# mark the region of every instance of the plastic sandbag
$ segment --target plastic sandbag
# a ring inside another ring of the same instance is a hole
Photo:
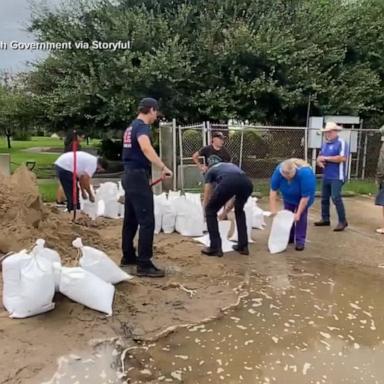
[[[117,184],[113,182],[107,182],[101,184],[97,192],[97,201],[103,200],[104,204],[104,210],[103,215],[104,217],[116,219],[120,217],[121,204],[118,202],[119,196],[119,190]]]
[[[252,238],[253,218],[254,207],[254,203],[251,197],[250,197],[244,206],[244,210],[246,218],[247,233],[248,237],[248,241],[249,243],[253,243],[254,242]],[[237,225],[235,225],[234,232],[233,236],[229,239],[232,241],[238,242],[238,238]]]
[[[61,259],[59,254],[57,251],[47,248],[45,248],[45,240],[41,239],[36,240],[36,245],[32,250],[31,254],[35,256],[44,258],[53,264],[58,263],[61,267]],[[55,280],[55,289],[58,293],[60,281],[57,275],[58,274],[54,274]]]
[[[162,217],[162,229],[164,233],[169,234],[174,232],[175,230],[176,218],[176,211],[174,205],[173,207],[174,198],[168,199],[164,195],[160,195],[159,201],[161,205]]]
[[[118,184],[118,191],[117,200],[119,201],[120,198],[124,198],[125,196],[125,192],[122,185],[121,181],[119,181]],[[125,209],[125,205],[120,203],[119,204],[119,216],[122,218],[124,218]]]
[[[115,284],[124,281],[132,279],[133,277],[120,269],[105,253],[101,251],[91,247],[83,246],[82,241],[79,237],[72,243],[75,248],[80,249],[82,256],[79,261],[81,267],[86,270],[94,274],[100,278],[105,282]]]
[[[177,213],[176,216],[176,222],[175,227],[176,231],[182,235],[191,237],[196,236],[200,236],[203,234],[204,226],[204,216],[201,201],[197,202],[192,200],[187,200],[186,196],[182,196],[179,198],[174,200],[174,206]]]
[[[257,198],[252,198],[253,204],[253,212],[252,223],[252,227],[256,229],[264,229],[265,224],[266,226],[265,220],[265,216],[264,212],[257,204]]]
[[[234,243],[228,240],[228,233],[231,225],[231,221],[219,221],[219,231],[222,242],[222,250],[224,253],[233,251],[233,247]],[[209,234],[207,234],[203,236],[198,238],[194,238],[194,240],[208,247],[210,246],[210,241]]]
[[[181,195],[181,191],[174,191],[170,190],[168,193],[168,200],[171,201],[172,201],[180,197]]]
[[[154,208],[155,224],[155,228],[154,233],[156,234],[160,233],[162,226],[162,207],[161,200],[163,199],[162,195],[154,195]]]
[[[289,240],[290,234],[291,229],[294,221],[294,214],[287,210],[282,210],[277,213],[273,220],[272,226],[268,242],[269,251],[273,254],[283,252],[287,248]]]
[[[55,305],[52,301],[55,293],[55,283],[52,262],[42,257],[32,256],[24,250],[16,254],[10,256],[5,259],[2,264],[3,282],[3,303],[12,318],[24,318],[40,314],[54,309]]]
[[[104,281],[92,273],[80,267],[69,268],[64,266],[61,271],[60,292],[72,300],[92,309],[112,315],[112,307],[115,289],[113,285]]]

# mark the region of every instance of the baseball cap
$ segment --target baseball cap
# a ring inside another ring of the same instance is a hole
[[[142,98],[139,104],[139,108],[152,108],[157,111],[159,110],[159,105],[157,100],[153,98]]]
[[[223,133],[219,131],[220,132],[216,132],[212,133],[212,138],[218,137],[217,138],[225,139],[224,135]]]

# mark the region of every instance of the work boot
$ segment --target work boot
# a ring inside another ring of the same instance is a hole
[[[319,221],[314,223],[314,225],[319,227],[330,226],[331,222],[330,224],[330,221],[327,221],[321,220]]]
[[[204,247],[201,251],[202,254],[209,256],[213,256],[222,257],[223,255],[223,253],[221,249],[213,249],[209,247]]]
[[[165,272],[157,267],[151,263],[151,264],[144,266],[142,266],[138,265],[137,268],[136,272],[136,276],[143,277],[151,277],[158,278],[163,277],[165,276]]]
[[[304,244],[297,244],[295,248],[297,252],[298,251],[303,251],[305,248]]]
[[[338,224],[334,229],[335,232],[339,232],[344,231],[344,229],[348,227],[348,223],[346,222],[342,223],[338,223]]]
[[[243,255],[249,255],[249,250],[247,246],[243,247],[240,248],[239,245],[233,245],[233,250]]]

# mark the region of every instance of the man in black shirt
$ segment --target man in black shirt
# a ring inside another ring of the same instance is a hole
[[[212,134],[212,144],[204,147],[192,155],[194,163],[198,166],[200,170],[204,173],[213,165],[222,162],[231,162],[231,157],[229,153],[224,146],[225,138],[222,132],[216,132]],[[204,157],[204,164],[200,163],[199,157]]]
[[[248,239],[244,206],[253,191],[253,185],[251,181],[241,169],[232,163],[219,163],[212,166],[205,175],[204,204],[207,224],[210,240],[210,247],[204,248],[201,252],[208,256],[223,256],[221,240],[218,227],[217,214],[220,209],[225,206],[221,219],[232,209],[234,204],[238,236],[238,245],[233,246],[233,249],[241,254],[249,255],[248,244]]]
[[[121,262],[121,266],[137,265],[137,276],[164,277],[164,272],[156,267],[151,260],[153,255],[154,219],[154,203],[153,194],[150,184],[151,163],[161,169],[162,177],[167,178],[172,177],[172,173],[164,164],[155,151],[151,143],[151,130],[150,125],[156,121],[159,108],[157,101],[151,98],[145,98],[140,101],[139,108],[139,113],[136,119],[129,125],[124,134],[123,141],[123,160],[125,169],[122,181],[125,192],[125,211],[123,229],[123,240],[122,244],[123,256]],[[133,242],[139,226],[138,252],[137,256]]]

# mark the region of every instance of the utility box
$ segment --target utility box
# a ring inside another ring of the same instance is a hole
[[[9,176],[11,172],[10,163],[10,154],[4,153],[6,154],[0,154],[0,173],[5,174],[3,175]]]
[[[321,128],[323,128],[324,124],[324,118],[322,117],[313,117],[315,116],[311,117],[310,116],[308,130],[308,148],[313,149],[320,149],[322,145],[322,137]]]

